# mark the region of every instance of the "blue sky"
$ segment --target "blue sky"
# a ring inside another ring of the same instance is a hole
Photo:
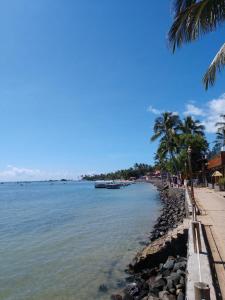
[[[225,72],[219,76],[215,86],[205,93],[201,81],[202,75],[218,49],[224,41],[224,28],[206,36],[196,43],[186,46],[173,55],[168,48],[166,37],[171,21],[171,1],[127,0],[70,0],[66,1],[58,0],[8,0],[1,3],[0,20],[0,114],[1,136],[0,159],[0,180],[9,180],[72,177],[85,173],[102,172],[128,167],[136,162],[152,163],[156,145],[150,143],[149,138],[152,133],[153,122],[158,112],[165,110],[175,111],[181,113],[188,111],[205,122],[211,140],[213,131],[212,124],[221,110],[225,108]]]

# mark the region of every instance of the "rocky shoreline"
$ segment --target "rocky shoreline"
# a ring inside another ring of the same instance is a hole
[[[158,218],[153,230],[151,233],[150,240],[153,241],[157,239],[165,234],[171,229],[175,228],[181,223],[182,223],[186,215],[185,204],[185,198],[183,189],[176,189],[170,188],[167,186],[162,186],[162,184],[158,182],[154,182],[158,189],[160,194],[160,198],[163,205],[161,216]]]
[[[122,294],[115,294],[111,295],[111,300],[181,300],[185,299],[186,264],[187,262],[186,256],[187,248],[187,230],[183,222],[186,216],[184,192],[183,189],[174,189],[162,185],[160,181],[150,182],[157,186],[163,206],[161,213],[150,235],[150,244],[138,253],[128,267],[126,271],[128,275],[126,279],[127,283]]]

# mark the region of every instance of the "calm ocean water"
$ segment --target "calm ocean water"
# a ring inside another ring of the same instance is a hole
[[[147,239],[147,235],[151,230],[153,224],[159,213],[160,205],[156,189],[151,184],[135,184],[119,190],[94,189],[93,183],[81,182],[68,182],[64,184],[60,182],[52,184],[35,182],[22,184],[8,183],[0,185],[0,300],[11,300],[100,300],[110,299],[109,294],[118,290],[117,283],[125,278],[124,270],[137,250],[141,248],[139,242]],[[106,284],[110,290],[105,295],[97,291],[100,284]]]

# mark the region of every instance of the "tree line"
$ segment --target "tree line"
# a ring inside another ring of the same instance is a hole
[[[218,153],[225,144],[225,115],[221,115],[223,120],[217,123],[217,134],[214,146],[211,152],[209,149],[209,145],[206,139],[204,130],[206,129],[199,120],[194,120],[190,115],[182,119],[177,115],[171,112],[165,112],[155,119],[153,130],[154,133],[151,138],[151,141],[159,140],[159,142],[155,157],[155,165],[162,171],[168,172],[172,174],[181,175],[186,178],[189,172],[188,164],[189,154],[193,171],[195,173],[201,171],[206,158],[209,156],[209,153],[214,154]],[[191,153],[188,154],[188,149],[191,149]]]
[[[153,172],[155,168],[150,165],[143,163],[135,163],[134,166],[127,169],[123,169],[113,172],[98,174],[90,175],[86,175],[82,176],[82,179],[85,180],[114,180],[119,179],[128,180],[132,177],[136,178],[140,178],[140,177],[145,175],[150,172]]]

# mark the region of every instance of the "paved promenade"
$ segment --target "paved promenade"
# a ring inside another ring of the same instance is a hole
[[[225,192],[216,192],[207,188],[195,188],[195,197],[198,205],[201,210],[201,216],[198,216],[198,218],[205,226],[207,236],[212,253],[213,257],[215,271],[216,271],[221,291],[222,297],[221,299],[225,299]]]

